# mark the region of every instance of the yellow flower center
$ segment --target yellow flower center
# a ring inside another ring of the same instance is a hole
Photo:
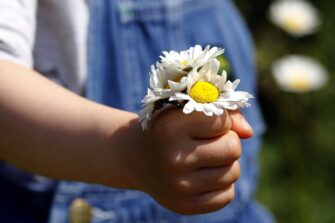
[[[302,24],[300,19],[296,17],[288,17],[284,22],[284,27],[288,30],[294,32],[300,32],[302,30],[303,26],[303,24]]]
[[[188,65],[188,61],[187,60],[183,60],[182,59],[181,64],[185,66]]]
[[[219,95],[219,91],[212,83],[201,81],[197,81],[192,87],[189,93],[189,94],[196,102],[201,103],[210,103],[214,102],[218,99]]]
[[[293,78],[289,84],[291,88],[295,89],[296,90],[301,91],[308,90],[310,88],[311,84],[309,80],[302,74],[297,74],[296,77]]]

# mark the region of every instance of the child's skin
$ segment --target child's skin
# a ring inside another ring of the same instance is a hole
[[[113,187],[141,190],[149,194],[162,205],[176,212],[184,214],[196,214],[209,212],[225,207],[234,197],[234,183],[240,175],[238,160],[241,154],[240,138],[248,138],[252,136],[252,130],[239,111],[227,113],[221,116],[208,117],[201,113],[183,114],[180,109],[171,109],[163,112],[155,117],[148,131],[142,131],[136,114],[100,105],[83,98],[53,83],[34,71],[13,63],[0,61],[0,158],[28,171],[58,179],[73,180],[102,184]]]

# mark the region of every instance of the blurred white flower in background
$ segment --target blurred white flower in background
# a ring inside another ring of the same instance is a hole
[[[326,70],[320,63],[313,59],[305,56],[293,55],[282,58],[274,63],[272,68],[274,77],[279,85],[283,90],[288,91],[299,93],[302,93],[319,89],[325,85],[328,79],[328,75]]]
[[[270,10],[270,18],[273,23],[281,28],[293,36],[298,37],[314,33],[318,28],[320,24],[320,19],[317,11],[315,7],[309,2],[302,0],[279,0],[271,5]]]

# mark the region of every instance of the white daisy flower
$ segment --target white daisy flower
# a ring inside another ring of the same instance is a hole
[[[150,87],[156,95],[165,98],[172,96],[174,93],[186,89],[187,81],[187,73],[188,72],[179,70],[171,65],[166,67],[162,67],[157,64],[157,68],[153,65],[151,66],[150,79]]]
[[[161,67],[152,65],[150,75],[150,87],[148,90],[147,95],[143,98],[142,103],[142,109],[139,113],[139,119],[143,128],[143,129],[147,129],[147,125],[149,120],[151,120],[152,114],[155,109],[155,103],[159,100],[168,98],[173,95],[177,92],[180,92],[186,89],[187,85],[187,72],[179,70],[175,68],[171,67],[172,68]]]
[[[153,111],[154,113],[155,106],[155,102],[160,99],[159,97],[155,96],[152,90],[150,89],[148,89],[148,93],[147,94],[142,101],[143,106],[141,111],[139,113],[139,120],[143,129],[147,129],[148,121],[151,120],[152,116]]]
[[[160,56],[161,60],[161,62],[160,66],[167,67],[165,66],[178,68],[180,70],[186,70],[190,71],[194,68],[198,68],[202,66],[210,61],[215,59],[218,56],[224,53],[224,49],[216,47],[210,47],[209,45],[204,49],[199,45],[194,46],[196,47],[191,47],[189,50],[185,51],[181,51],[180,53],[173,51],[168,52],[166,51],[163,52],[164,56]]]
[[[326,84],[328,77],[327,72],[323,66],[318,62],[313,59],[308,57],[295,55],[292,55],[281,59],[274,63],[272,68],[274,76],[279,85],[283,90],[300,93],[316,90],[322,87]]]
[[[216,75],[219,69],[219,65],[217,61],[213,61],[206,65],[196,74],[189,84],[190,87],[188,88],[187,93],[177,92],[174,96],[170,97],[169,101],[176,101],[184,100],[188,101],[183,108],[183,113],[188,114],[194,111],[203,112],[208,116],[219,115],[223,114],[224,109],[235,110],[241,107],[247,107],[251,105],[248,102],[248,100],[253,97],[249,93],[235,90],[238,85],[240,81],[236,79],[234,82],[226,81],[227,77],[227,73],[225,71],[220,75]]]
[[[302,0],[279,0],[272,4],[270,8],[270,18],[272,22],[276,25],[280,27],[290,34],[294,36],[299,37],[309,34],[314,33],[320,25],[320,19],[317,11],[313,5],[309,2]]]

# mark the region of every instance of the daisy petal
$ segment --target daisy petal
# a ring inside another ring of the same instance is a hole
[[[203,104],[197,103],[196,102],[195,109],[196,111],[201,112],[205,109],[204,108]]]
[[[169,100],[171,101],[178,100],[189,100],[187,101],[193,100],[190,96],[183,93],[181,93],[177,92],[177,93],[174,94],[176,95],[171,96]]]
[[[188,101],[190,102],[186,103],[183,109],[183,111],[185,114],[189,114],[194,111],[195,107],[195,102],[193,101]]]
[[[203,109],[204,107],[203,112],[208,116],[213,116],[213,110],[211,106],[213,104],[203,104]]]
[[[228,80],[225,85],[223,89],[225,91],[229,91],[234,90],[233,87],[233,83],[232,82]]]
[[[236,79],[232,84],[232,89],[235,90],[239,84],[240,83],[240,79]]]
[[[214,114],[218,116],[223,114],[223,109],[221,108],[217,108],[214,104],[210,104],[211,106],[211,108]]]

